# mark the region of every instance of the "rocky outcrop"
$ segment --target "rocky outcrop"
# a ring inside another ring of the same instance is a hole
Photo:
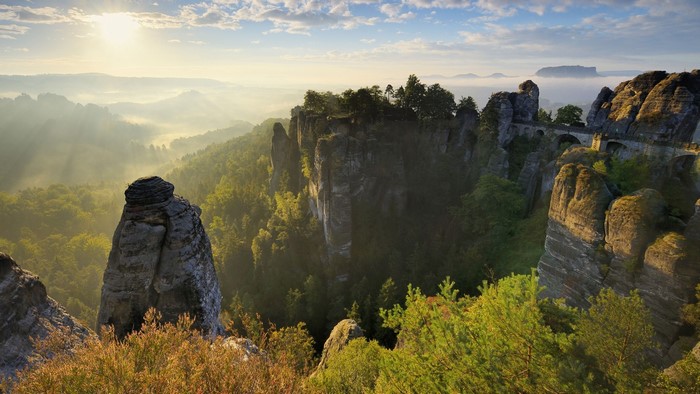
[[[349,261],[352,252],[353,216],[358,207],[369,207],[379,215],[389,216],[402,214],[408,205],[408,171],[419,162],[429,166],[441,155],[450,155],[462,158],[464,162],[470,160],[479,114],[472,110],[463,110],[452,120],[422,124],[416,120],[405,120],[411,117],[386,115],[381,123],[372,123],[350,118],[337,118],[331,119],[308,113],[300,108],[294,108],[288,134],[293,146],[288,163],[284,163],[286,155],[280,153],[273,159],[276,168],[295,168],[300,174],[299,189],[308,191],[310,210],[322,226],[328,261],[335,262]],[[275,131],[273,146],[286,146],[285,134]],[[340,279],[346,272],[340,268],[334,275]],[[273,154],[284,150],[273,148]]]
[[[700,69],[690,72],[675,73],[669,74],[664,71],[653,71],[642,74],[629,81],[622,82],[612,93],[609,88],[603,88],[591,107],[587,117],[588,127],[597,131],[635,136],[656,141],[674,141],[687,142],[692,141],[693,135],[700,119]]]
[[[13,259],[4,253],[0,253],[0,379],[13,376],[15,372],[29,364],[32,357],[37,352],[33,340],[41,340],[47,337],[52,332],[59,331],[65,339],[64,348],[69,350],[95,334],[69,315],[58,303],[48,296],[45,287],[36,276],[27,271],[21,269]]]
[[[599,292],[604,276],[604,262],[599,259],[605,237],[605,210],[612,199],[612,195],[601,178],[591,168],[571,163],[562,167],[555,179],[550,203],[549,220],[545,243],[545,251],[538,265],[540,282],[545,288],[544,295],[557,298],[564,297],[572,304],[578,306],[588,306],[587,298]]]
[[[539,108],[539,88],[533,81],[527,80],[519,85],[519,92],[498,92],[493,94],[489,100],[486,107],[495,110],[497,115],[498,145],[504,148],[510,143],[517,134],[517,131],[511,127],[512,122],[528,122],[536,120],[537,115]]]
[[[587,126],[592,129],[598,129],[605,123],[610,113],[610,107],[608,103],[611,99],[613,92],[609,87],[603,87],[592,104],[588,114],[586,118]]]
[[[407,183],[401,146],[398,141],[375,137],[353,127],[349,123],[336,122],[328,127],[329,134],[318,139],[316,144],[313,167],[308,186],[312,202],[312,209],[322,225],[328,253],[330,258],[339,257],[349,260],[352,246],[352,222],[353,202],[367,202],[378,208],[381,214],[400,214],[405,209],[407,202]]]
[[[520,84],[518,92],[514,94],[511,94],[511,101],[513,105],[513,122],[527,122],[536,120],[539,107],[539,88],[533,81],[527,80]]]
[[[615,259],[625,261],[629,264],[634,265],[643,258],[645,249],[656,236],[657,229],[665,218],[665,211],[666,205],[664,199],[658,191],[651,189],[643,189],[630,195],[616,199],[611,205],[605,221],[606,229],[605,241],[608,252],[615,256]]]
[[[585,165],[570,163],[562,167],[554,182],[544,253],[538,265],[540,283],[546,287],[544,295],[557,298],[564,297],[569,304],[584,308],[589,306],[588,299],[605,287],[610,287],[620,294],[627,295],[631,289],[637,289],[652,315],[652,323],[656,331],[656,340],[662,345],[656,359],[660,361],[665,353],[678,338],[681,331],[680,308],[692,299],[694,288],[700,278],[700,263],[694,251],[699,240],[695,224],[700,222],[700,213],[696,213],[682,232],[670,231],[673,220],[667,216],[666,203],[660,193],[652,189],[644,189],[614,201],[604,182],[595,172]]]
[[[345,319],[341,321],[334,327],[324,345],[321,358],[317,370],[325,368],[329,359],[339,352],[353,339],[363,337],[363,332],[359,325],[352,319]]]
[[[517,183],[523,191],[527,204],[528,212],[537,198],[537,192],[540,186],[540,180],[542,176],[540,169],[541,165],[541,152],[535,151],[536,152],[531,152],[527,155],[523,166],[517,179]]]
[[[210,335],[223,333],[218,317],[220,310],[221,295],[213,261],[210,243],[199,218],[201,210],[183,198],[173,194],[174,186],[158,177],[140,178],[125,190],[126,202],[121,219],[116,229],[105,274],[97,326],[112,325],[117,337],[122,337],[141,326],[145,312],[153,306],[161,313],[163,322],[176,322],[179,315],[186,313],[195,318],[194,327]]]
[[[280,183],[286,174],[287,178],[292,176],[293,168],[291,165],[292,161],[292,156],[294,149],[294,142],[290,139],[281,123],[278,122],[273,125],[273,133],[271,153],[270,157],[271,159],[272,173],[270,181],[270,192],[273,194],[280,189]]]

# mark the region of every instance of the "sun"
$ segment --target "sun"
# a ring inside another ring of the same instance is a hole
[[[95,16],[94,19],[100,30],[103,40],[108,43],[118,45],[123,45],[132,41],[139,27],[138,22],[132,17],[125,13],[105,13],[101,15]]]

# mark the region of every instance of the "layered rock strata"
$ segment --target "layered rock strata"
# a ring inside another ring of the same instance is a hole
[[[221,295],[213,261],[210,243],[199,218],[201,210],[183,198],[173,194],[174,186],[158,177],[140,178],[130,185],[125,192],[126,200],[121,219],[116,229],[104,279],[97,326],[112,325],[118,337],[122,337],[141,326],[145,312],[153,306],[162,314],[162,321],[175,322],[179,315],[186,313],[195,318],[194,327],[212,336],[223,332],[218,316],[220,311]]]
[[[58,331],[64,337],[64,347],[69,350],[95,334],[69,315],[58,303],[48,296],[44,285],[39,281],[38,277],[20,268],[8,254],[0,253],[0,379],[13,376],[15,372],[29,364],[32,357],[36,352],[34,340],[41,340],[46,338],[50,333]]]

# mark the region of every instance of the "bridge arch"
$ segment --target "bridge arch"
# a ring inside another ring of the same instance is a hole
[[[623,143],[618,141],[608,141],[605,146],[605,152],[611,155],[616,155],[622,158],[626,157],[629,150],[627,146]]]
[[[561,147],[562,144],[568,143],[573,145],[574,144],[581,144],[581,142],[577,137],[570,134],[561,134],[557,139],[557,147]]]

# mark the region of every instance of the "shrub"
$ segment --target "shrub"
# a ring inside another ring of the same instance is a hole
[[[65,392],[156,393],[191,392],[214,393],[222,392],[297,393],[302,389],[302,378],[309,364],[309,360],[301,360],[308,354],[309,342],[303,338],[304,328],[300,326],[283,330],[270,330],[265,337],[272,338],[269,355],[248,355],[244,349],[236,346],[226,346],[222,337],[212,341],[201,336],[199,332],[191,328],[193,320],[183,315],[176,324],[159,324],[160,315],[151,309],[146,315],[141,331],[132,333],[122,341],[116,340],[111,330],[102,331],[102,340],[92,340],[71,353],[54,354],[52,358],[43,357],[37,367],[19,372],[12,393]],[[282,350],[274,345],[280,341],[286,341],[286,349]]]

